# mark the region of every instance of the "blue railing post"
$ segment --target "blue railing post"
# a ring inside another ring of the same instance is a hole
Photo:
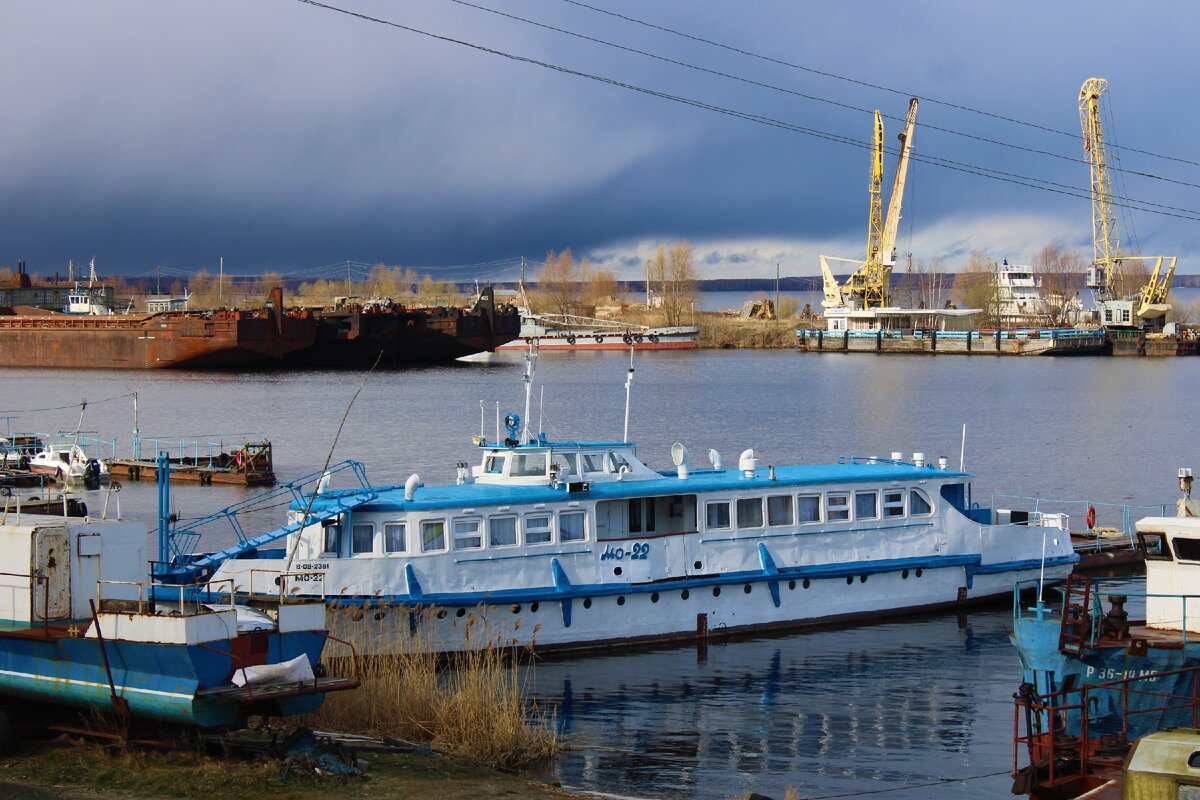
[[[169,487],[169,460],[167,454],[160,451],[157,456],[157,468],[156,472],[158,496],[158,553],[159,569],[163,569],[170,560]]]

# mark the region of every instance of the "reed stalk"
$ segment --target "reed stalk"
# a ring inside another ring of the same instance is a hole
[[[522,668],[519,649],[488,639],[461,653],[439,655],[433,652],[426,622],[419,623],[415,634],[410,633],[407,608],[329,611],[331,635],[356,643],[357,654],[352,656],[346,648],[332,644],[325,655],[329,673],[359,679],[358,690],[328,695],[321,707],[305,723],[321,729],[393,738],[430,745],[434,750],[458,760],[500,769],[516,769],[554,757],[562,745],[552,717],[530,699],[528,682],[532,665]],[[468,635],[479,621],[478,612],[472,612],[464,622]],[[432,610],[418,612],[419,618],[427,618]]]

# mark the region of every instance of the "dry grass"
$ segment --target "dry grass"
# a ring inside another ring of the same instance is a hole
[[[488,642],[463,653],[440,656],[431,653],[421,624],[415,637],[408,633],[408,612],[392,612],[384,620],[382,633],[373,627],[366,646],[353,658],[345,654],[329,659],[331,673],[358,678],[361,684],[358,690],[329,695],[320,709],[305,722],[317,728],[391,737],[413,742],[428,743],[437,751],[459,760],[492,768],[515,769],[554,757],[561,745],[553,719],[528,698],[528,669],[522,670],[516,649]],[[363,641],[364,637],[344,628],[361,624],[344,615],[331,616],[335,636]]]
[[[737,349],[744,348],[795,348],[796,340],[795,332],[797,324],[795,320],[759,320],[728,316],[720,314],[704,314],[697,317],[700,328],[698,344],[703,348]]]

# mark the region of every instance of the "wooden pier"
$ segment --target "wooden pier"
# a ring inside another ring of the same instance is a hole
[[[269,486],[275,484],[271,443],[265,439],[261,442],[245,444],[237,451],[221,453],[211,457],[173,457],[169,459],[172,480],[196,482],[202,485],[210,485],[214,483],[254,486]],[[124,477],[130,480],[157,479],[158,466],[153,459],[113,459],[109,465],[110,475]]]

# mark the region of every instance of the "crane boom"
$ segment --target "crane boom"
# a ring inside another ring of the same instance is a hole
[[[886,275],[889,279],[895,262],[895,244],[897,238],[908,165],[919,101],[916,97],[910,100],[905,129],[899,136],[900,144],[900,152],[882,238],[880,259],[886,270]]]
[[[882,213],[882,195],[884,140],[884,128],[881,113],[876,109],[874,123],[874,144],[871,166],[869,225],[866,258],[843,286],[838,287],[822,256],[822,266],[826,298],[823,304],[826,308],[842,305],[849,301],[868,309],[888,305],[892,270],[895,260],[895,248],[918,101],[914,97],[910,101],[905,130],[898,136],[900,142],[899,159],[886,217]]]
[[[1120,244],[1112,198],[1107,152],[1100,115],[1099,98],[1107,91],[1108,83],[1104,78],[1089,78],[1082,85],[1079,95],[1079,109],[1085,149],[1090,163],[1094,254],[1088,273],[1087,285],[1092,288],[1098,301],[1115,300],[1121,276]]]

